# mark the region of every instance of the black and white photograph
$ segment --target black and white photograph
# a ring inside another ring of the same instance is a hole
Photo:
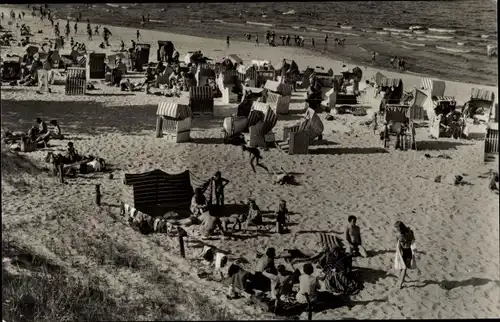
[[[500,317],[500,252],[498,91],[498,25],[497,0],[371,1],[341,1],[306,2],[241,1],[105,3],[28,2],[0,4],[1,205],[2,231],[2,322],[219,320],[480,319]]]

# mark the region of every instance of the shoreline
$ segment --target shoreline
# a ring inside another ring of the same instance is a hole
[[[252,59],[269,60],[274,64],[279,64],[282,58],[288,58],[294,56],[300,70],[305,70],[309,62],[314,61],[315,65],[333,69],[336,74],[340,72],[342,65],[345,61],[350,69],[361,65],[349,63],[349,60],[332,59],[331,56],[335,57],[334,53],[319,56],[315,50],[308,48],[293,46],[282,46],[272,47],[264,44],[258,47],[258,52],[252,55],[248,54],[249,51],[254,51],[256,47],[253,42],[237,41],[231,41],[231,47],[227,49],[225,39],[212,38],[204,36],[187,36],[183,34],[152,29],[140,29],[142,37],[148,37],[140,41],[151,44],[150,61],[156,61],[157,40],[171,40],[182,57],[189,51],[201,50],[205,55],[215,60],[231,54],[239,55],[246,64]],[[496,102],[498,102],[498,86],[452,81],[428,75],[422,75],[411,72],[402,73],[394,70],[362,65],[363,79],[369,79],[379,71],[387,77],[402,79],[406,92],[414,87],[419,87],[421,79],[425,77],[446,81],[446,96],[455,96],[457,104],[463,104],[469,99],[471,88],[482,88],[494,92]],[[84,39],[88,45],[86,49],[113,54],[118,48],[119,39],[123,39],[127,47],[130,43],[130,39],[135,39],[136,28],[106,24],[102,24],[110,29],[113,34],[110,39],[111,47],[101,50],[98,46],[102,38],[96,38],[88,44],[86,33],[82,31],[74,38]],[[43,21],[45,27],[51,30],[49,21]],[[26,15],[25,21],[33,23],[31,16]],[[8,6],[2,5],[0,8],[19,8],[14,5]],[[2,50],[8,52],[9,47],[2,47]],[[66,20],[58,19],[60,23],[64,24]],[[127,35],[127,37],[120,38],[116,35]],[[268,59],[276,56],[282,57],[278,59]],[[39,37],[36,33],[31,41]],[[84,23],[80,23],[81,29],[83,30]],[[40,23],[38,20],[33,22]]]
[[[442,62],[443,68],[434,66],[432,71],[426,70],[431,67],[415,67],[418,62],[434,57],[435,53],[426,53],[424,58],[416,58],[402,54],[406,61],[408,67],[406,72],[396,71],[388,67],[389,57],[382,49],[387,46],[378,42],[375,34],[364,33],[362,37],[343,36],[334,34],[340,31],[349,33],[356,30],[345,30],[340,28],[336,31],[330,34],[330,43],[326,53],[322,50],[324,33],[320,27],[315,31],[305,28],[293,30],[285,29],[280,25],[274,25],[274,30],[280,35],[288,33],[306,37],[305,47],[299,47],[292,45],[285,47],[279,45],[280,39],[276,38],[276,50],[291,48],[309,50],[315,54],[356,65],[369,67],[389,73],[395,72],[405,75],[414,75],[454,82],[475,85],[496,87],[498,83],[498,74],[495,80],[491,79],[492,75],[487,75],[482,78],[474,77],[466,70],[458,72],[465,64],[469,64],[469,68],[483,70],[483,66],[473,67],[474,63],[464,60],[461,65]],[[200,37],[224,41],[226,36],[230,36],[232,43],[245,43],[243,35],[247,32],[254,33],[258,31],[263,43],[263,33],[268,27],[264,26],[245,24],[244,20],[240,23],[208,18],[202,23],[197,20],[190,20],[188,24],[175,20],[169,21],[152,19],[151,23],[141,26],[139,16],[131,19],[129,10],[121,10],[116,12],[117,17],[112,19],[118,20],[120,15],[123,19],[121,24],[105,23],[110,21],[109,13],[95,10],[91,13],[101,12],[103,16],[95,15],[91,17],[91,24],[101,23],[106,26],[139,29],[151,32],[167,32],[171,34]],[[55,13],[58,18],[69,16],[74,17],[76,10],[68,7],[58,8]],[[389,38],[383,40],[386,44],[403,46],[404,39]],[[333,46],[334,37],[343,37],[347,39],[345,47]],[[371,65],[371,55],[372,49],[379,53],[375,65]],[[82,20],[86,21],[86,10],[94,10],[82,8]],[[311,37],[316,37],[316,49],[311,46]],[[405,50],[395,46],[393,55]],[[441,53],[445,58],[448,54],[452,59],[457,56],[451,53]],[[21,5],[10,5],[9,7],[20,9]],[[358,47],[360,38],[364,42],[362,47]],[[492,63],[487,65],[496,64],[496,60],[492,57]],[[80,23],[82,31],[86,22]],[[480,60],[480,65],[485,65],[486,61]],[[135,39],[135,29],[131,37]],[[447,71],[454,70],[454,75]],[[332,30],[326,27],[322,29]],[[267,45],[261,43],[262,47]]]

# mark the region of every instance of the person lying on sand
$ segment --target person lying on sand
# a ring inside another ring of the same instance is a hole
[[[190,209],[192,214],[197,217],[204,213],[204,212],[208,210],[208,203],[203,193],[201,188],[195,188],[194,194],[192,198],[191,203]]]
[[[254,161],[255,161],[256,165],[264,169],[268,172],[269,172],[268,168],[260,163],[262,159],[262,157],[259,148],[255,147],[248,147],[244,145],[242,145],[242,152],[248,152],[250,156],[250,164],[254,173],[256,173],[256,170],[254,165]]]
[[[280,234],[282,234],[288,231],[287,225],[287,221],[289,221],[289,214],[288,210],[286,206],[286,201],[284,200],[280,200],[278,210],[276,213],[276,232]]]

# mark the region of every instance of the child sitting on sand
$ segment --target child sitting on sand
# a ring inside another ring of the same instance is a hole
[[[66,156],[71,162],[75,162],[77,158],[77,153],[72,142],[68,142],[67,147],[67,151]]]
[[[286,202],[285,200],[281,200],[279,204],[279,207],[277,212],[276,213],[276,229],[277,233],[281,234],[285,233],[288,229],[287,228],[287,221],[289,221],[289,214],[288,210],[286,206]]]
[[[249,208],[248,213],[248,217],[246,218],[242,218],[241,222],[246,222],[246,223],[244,227],[247,229],[249,224],[256,225],[254,226],[259,226],[263,224],[261,212],[254,199],[249,198],[248,201],[248,206]]]
[[[297,302],[305,304],[307,302],[306,293],[308,296],[310,301],[312,302],[316,299],[317,295],[317,291],[319,288],[319,282],[317,277],[312,276],[314,269],[311,263],[306,263],[303,268],[303,274],[299,278],[299,290],[296,296]]]
[[[208,208],[208,203],[203,193],[201,188],[196,188],[194,194],[194,196],[192,197],[190,209],[193,215],[195,216],[199,216],[205,212]]]

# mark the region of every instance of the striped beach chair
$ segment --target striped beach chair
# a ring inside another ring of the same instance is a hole
[[[189,105],[194,116],[206,116],[213,117],[214,111],[214,94],[212,88],[208,86],[195,86],[190,88],[189,93]]]
[[[192,112],[189,106],[185,104],[170,102],[160,102],[156,113],[157,117],[156,130],[156,137],[159,138],[164,137],[168,142],[178,143],[190,141],[191,121]]]
[[[87,53],[86,64],[86,74],[87,80],[94,79],[104,79],[105,77],[105,64],[106,54],[100,53],[89,53],[88,55]]]
[[[271,131],[277,123],[277,116],[268,104],[259,102],[254,102],[248,118],[248,127],[252,126],[262,121],[268,125],[268,130]],[[267,134],[266,132],[262,134]]]
[[[65,90],[65,95],[85,95],[86,91],[86,69],[81,67],[68,67],[66,75]]]
[[[321,246],[330,250],[336,248],[343,248],[343,244],[342,240],[338,237],[337,236],[325,233],[318,233]]]
[[[274,81],[267,81],[264,88],[268,91],[267,94],[267,102],[275,112],[276,114],[280,114],[285,115],[289,113],[289,106],[291,101],[291,97],[293,90],[293,85],[289,84],[281,83]]]

